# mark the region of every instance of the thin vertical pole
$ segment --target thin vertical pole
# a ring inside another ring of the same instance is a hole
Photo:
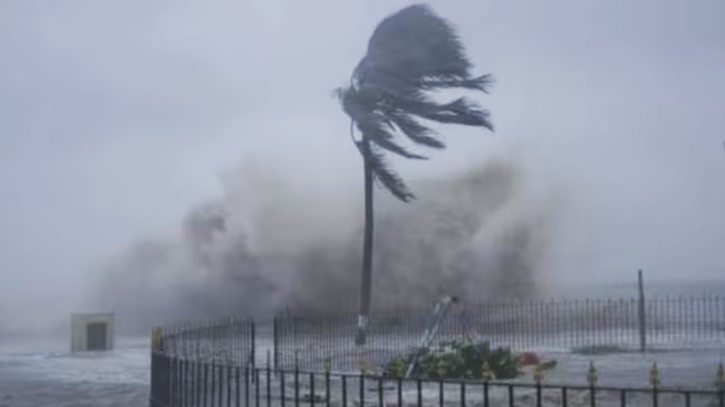
[[[201,406],[202,394],[202,371],[200,362],[196,361],[194,370],[197,382],[196,385],[196,392],[195,396],[196,402],[196,406]]]
[[[316,397],[315,390],[315,376],[314,372],[309,374],[310,392],[310,406],[313,407],[315,406]],[[268,407],[270,407],[269,404]]]
[[[237,367],[235,369],[235,384],[236,382],[235,391],[235,406],[237,407],[241,407],[240,404],[241,399],[240,396],[241,393],[240,388],[241,384],[240,369],[241,368]]]
[[[224,375],[224,370],[222,365],[220,365],[218,374],[219,380],[219,389],[218,405],[221,407],[223,406],[223,390],[224,380],[223,373]]]
[[[488,381],[485,381],[483,387],[483,402],[484,407],[489,407],[489,386]]]
[[[280,374],[280,393],[281,407],[285,407],[286,403],[285,399],[286,399],[285,383],[285,379],[286,373],[283,369],[279,374]]]
[[[299,407],[299,370],[297,366],[295,367],[294,376],[294,397],[295,407]]]
[[[267,403],[267,407],[271,407],[271,398],[272,394],[271,387],[271,373],[269,361],[269,351],[268,354],[268,361],[266,373],[266,381]]]
[[[360,308],[358,320],[358,329],[355,340],[355,344],[359,346],[366,344],[368,317],[370,313],[372,297],[371,293],[372,283],[372,270],[373,266],[372,257],[373,253],[374,219],[374,202],[373,198],[374,190],[374,178],[371,147],[369,137],[363,136],[359,144],[364,160],[364,208],[365,216],[361,283]]]
[[[189,406],[193,404],[194,396],[195,382],[195,378],[193,370],[194,366],[193,367],[193,363],[190,359],[187,363],[187,383],[188,389],[186,399],[186,405]]]
[[[226,378],[227,392],[227,407],[231,407],[232,405],[232,384],[231,386],[233,379],[232,370],[232,366],[230,365],[228,366],[227,367]]]
[[[255,386],[255,407],[259,407],[260,405],[260,372],[259,370],[255,368],[253,374]]]
[[[418,379],[417,382],[417,407],[422,407],[422,383],[420,379]]]
[[[343,374],[342,379],[342,407],[347,407],[347,376]]]
[[[444,389],[444,382],[445,381],[441,380],[439,382],[439,407],[444,407],[445,402]]]
[[[382,377],[381,376],[378,380],[378,400],[379,404],[381,407],[385,405],[384,396],[384,391],[383,387],[384,385]]]
[[[203,383],[204,381],[203,394],[203,404],[205,407],[209,404],[207,404],[208,398],[208,373],[209,365],[205,363],[204,362]]]
[[[214,402],[216,398],[215,396],[216,394],[216,371],[217,371],[215,363],[213,361],[210,367],[211,373],[211,384],[210,382],[211,390],[211,406],[213,407],[214,406]]]
[[[640,351],[644,352],[646,349],[646,320],[645,301],[644,290],[643,273],[641,269],[638,272],[638,282],[639,304],[639,329]]]
[[[172,357],[170,360],[170,397],[169,399],[171,404],[174,405],[176,404],[177,394],[178,370],[178,359]]]
[[[250,320],[251,328],[251,361],[253,368],[256,368],[256,328],[254,320]]]
[[[460,384],[460,405],[463,407],[467,406],[466,405],[466,382],[464,381],[463,380]]]
[[[720,304],[721,299],[720,296],[716,296],[715,299],[715,314],[716,327],[717,325],[718,327],[721,322],[721,302]],[[719,330],[718,330],[718,332],[723,332]],[[719,334],[718,337],[720,336]]]
[[[182,406],[187,402],[187,395],[189,387],[188,384],[187,369],[187,361],[182,359],[181,362],[181,381],[180,396],[179,405]],[[183,344],[186,345],[186,343]]]
[[[249,407],[250,405],[250,374],[251,374],[250,370],[250,366],[248,365],[245,369],[245,374],[244,372],[245,380],[245,407]]]
[[[198,384],[198,375],[196,369],[196,362],[192,361],[190,366],[191,372],[191,377],[192,381],[190,387],[190,396],[188,405],[197,405],[198,407],[198,403],[194,404],[194,400],[197,398],[196,393],[197,388]]]
[[[399,378],[398,377],[397,386],[397,396],[398,404],[396,404],[400,407],[402,407],[403,403],[402,402],[403,397],[402,396],[402,392],[403,380]]]
[[[278,323],[278,315],[275,315],[273,322],[273,338],[274,368],[276,373],[279,368],[278,364],[279,354],[279,337],[278,328],[279,330]]]

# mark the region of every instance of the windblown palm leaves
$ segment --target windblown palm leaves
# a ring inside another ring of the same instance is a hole
[[[390,152],[409,159],[426,159],[426,157],[408,151],[395,141],[395,134],[403,134],[415,144],[442,150],[445,146],[421,119],[437,122],[482,127],[493,130],[488,111],[483,109],[470,99],[462,97],[447,103],[438,103],[430,97],[429,92],[444,89],[462,89],[486,92],[492,80],[490,75],[474,77],[470,74],[471,65],[465,54],[463,44],[451,25],[425,5],[412,5],[384,19],[376,28],[369,42],[367,52],[354,71],[350,85],[337,91],[344,110],[350,117],[361,134],[363,141],[355,141],[365,157],[364,141],[370,143],[368,160],[376,180],[395,196],[406,203],[414,197],[402,179],[386,162],[385,153]]]

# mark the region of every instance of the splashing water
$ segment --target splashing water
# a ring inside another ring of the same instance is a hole
[[[224,177],[224,197],[202,204],[190,211],[183,222],[182,233],[171,241],[151,240],[138,243],[108,264],[97,292],[98,303],[117,312],[121,330],[146,329],[149,325],[179,318],[228,315],[267,316],[291,307],[299,313],[353,312],[357,308],[362,227],[361,198],[345,191],[329,194],[251,164],[246,164]],[[412,182],[419,199],[410,204],[402,204],[382,194],[377,194],[373,304],[375,310],[412,310],[426,308],[445,295],[458,295],[473,302],[496,297],[524,297],[538,294],[537,271],[546,266],[553,207],[546,197],[533,192],[519,163],[511,159],[498,159],[456,175]]]

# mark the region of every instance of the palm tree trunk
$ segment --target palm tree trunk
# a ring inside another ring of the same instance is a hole
[[[371,153],[369,139],[363,135],[361,142],[361,147],[364,158],[364,193],[365,215],[364,236],[362,262],[362,272],[360,302],[360,308],[358,322],[358,329],[356,337],[356,345],[364,345],[366,342],[368,317],[370,313],[371,306],[372,266],[373,244],[374,224],[373,175],[370,157]]]

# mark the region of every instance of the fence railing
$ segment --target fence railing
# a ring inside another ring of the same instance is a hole
[[[523,351],[542,350],[583,351],[599,348],[614,350],[648,350],[701,348],[718,349],[725,348],[725,299],[713,296],[697,297],[655,297],[647,299],[572,299],[515,301],[503,303],[461,304],[452,308],[440,326],[438,341],[466,338]],[[394,357],[411,352],[417,347],[425,328],[428,314],[412,315],[374,315],[369,318],[368,342],[364,348],[357,348],[354,343],[357,326],[357,316],[282,316],[275,318],[273,325],[273,359],[277,368],[291,368],[298,365],[301,369],[321,370],[325,359],[332,358],[333,369],[350,370],[361,357],[366,359],[370,366],[375,367]]]
[[[597,371],[582,372],[588,377],[588,384],[579,386],[547,384],[540,375],[534,383],[481,381],[402,379],[362,373],[350,374],[334,373],[328,369],[322,372],[282,369],[245,367],[181,358],[154,351],[152,358],[152,381],[158,385],[152,386],[151,407],[222,407],[323,406],[328,407],[381,406],[481,406],[485,407],[514,406],[560,407],[577,406],[638,406],[669,407],[712,406],[725,407],[725,391],[721,369],[717,386],[709,389],[686,389],[661,386],[656,375],[651,375],[649,387],[609,387],[597,385]]]
[[[154,335],[154,350],[173,356],[187,359],[238,365],[254,364],[255,346],[255,324],[253,320],[248,318],[225,318],[223,319],[199,321],[158,328]]]
[[[319,372],[329,369],[340,372],[355,372],[362,361],[371,375],[363,375],[363,380],[376,380],[384,365],[395,357],[404,356],[417,349],[429,315],[421,313],[417,315],[374,315],[369,318],[369,332],[367,344],[361,348],[354,345],[357,323],[356,316],[278,316],[271,322],[271,332],[260,334],[253,320],[236,318],[197,322],[155,329],[153,339],[151,368],[152,406],[189,405],[190,397],[221,397],[219,392],[241,391],[242,387],[229,387],[245,374],[255,378],[254,385],[259,386],[257,356],[267,356],[267,364],[280,382],[263,382],[270,387],[276,383],[284,388],[286,371]],[[438,342],[467,338],[521,351],[558,350],[593,352],[605,348],[610,351],[648,349],[687,349],[696,348],[725,349],[725,299],[712,296],[696,297],[621,299],[558,300],[456,305],[442,322],[437,338]],[[556,387],[559,399],[554,398],[551,386],[540,384],[537,390],[545,402],[554,405],[574,405],[571,397],[582,390],[577,387]],[[679,394],[683,400],[662,405],[690,405],[700,393],[694,390],[686,392],[656,388],[654,395]],[[596,394],[619,392],[623,400],[636,399],[643,389],[597,389]],[[493,388],[524,394],[531,385],[490,383]],[[343,378],[336,386],[345,386],[346,380],[358,380],[355,375],[330,376]],[[430,388],[430,381],[417,382]],[[286,398],[280,398],[280,405],[285,407]],[[475,383],[456,384],[475,387]],[[227,404],[236,401],[226,397]],[[256,394],[245,392],[247,398]],[[452,384],[444,382],[446,390]],[[272,397],[268,391],[264,397]]]

